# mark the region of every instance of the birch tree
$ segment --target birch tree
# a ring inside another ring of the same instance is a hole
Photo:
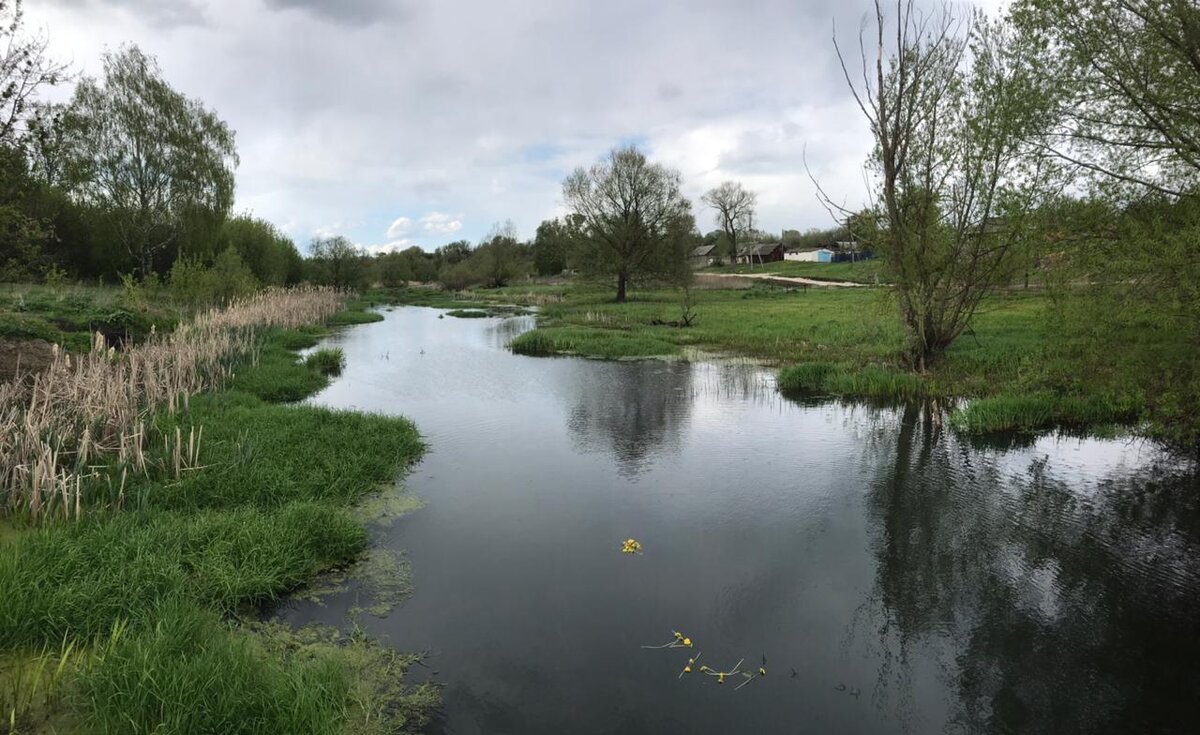
[[[175,243],[187,221],[203,213],[223,218],[232,205],[237,158],[233,133],[225,123],[199,101],[185,97],[164,81],[156,61],[132,45],[105,55],[102,80],[84,78],[77,87],[70,107],[74,122],[70,154],[82,180],[77,189],[77,196],[111,214],[116,234],[144,277],[153,272],[156,257]]]

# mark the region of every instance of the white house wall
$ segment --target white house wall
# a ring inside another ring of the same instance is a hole
[[[818,261],[818,251],[802,251],[800,252],[785,252],[784,256],[784,260],[789,261],[814,262]]]

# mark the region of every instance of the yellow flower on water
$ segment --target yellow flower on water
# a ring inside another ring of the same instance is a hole
[[[759,675],[761,676],[765,676],[766,672],[765,667],[760,667],[759,671]]]
[[[723,673],[719,673],[718,676],[718,682],[719,684],[723,684],[725,680],[725,674]]]
[[[692,670],[691,666],[689,665],[688,665],[683,669],[684,673],[690,673]]]
[[[633,554],[641,552],[642,547],[640,543],[634,539],[631,538],[624,541],[622,547],[622,551],[625,553]]]
[[[692,646],[692,642],[690,638],[684,637],[682,640],[683,645],[687,647],[691,647]]]

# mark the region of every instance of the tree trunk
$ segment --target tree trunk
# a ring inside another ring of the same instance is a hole
[[[621,303],[625,303],[627,299],[627,276],[624,272],[618,273],[617,282],[617,291],[616,302]]]

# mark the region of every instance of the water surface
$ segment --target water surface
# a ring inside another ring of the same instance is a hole
[[[1194,732],[1200,720],[1200,486],[1193,468],[1142,442],[1055,437],[971,443],[949,431],[935,406],[880,408],[833,402],[791,402],[776,393],[772,374],[749,364],[525,358],[503,348],[531,319],[442,319],[438,310],[408,307],[389,311],[384,322],[347,329],[328,340],[346,351],[347,370],[315,403],[408,416],[419,426],[431,450],[405,482],[429,506],[377,532],[376,544],[406,553],[415,573],[415,593],[386,617],[359,620],[401,650],[429,650],[435,679],[445,684],[445,715],[437,730],[449,733],[595,733]],[[756,669],[765,654],[769,674],[741,688],[693,673],[679,679],[688,652],[640,648],[668,641],[676,628],[694,639],[703,664]],[[358,599],[350,592],[318,606],[298,604],[289,617],[341,624]],[[619,553],[627,536],[645,545],[641,557]]]

